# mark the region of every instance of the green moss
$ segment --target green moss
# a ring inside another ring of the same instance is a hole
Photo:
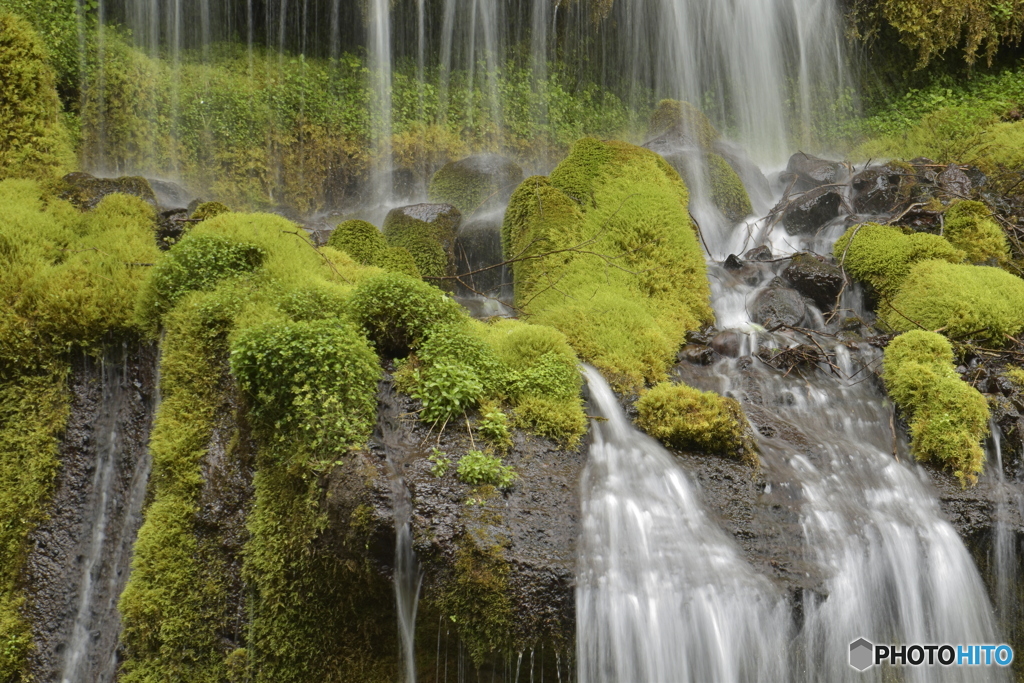
[[[1008,378],[1021,389],[1024,389],[1024,368],[1014,367],[1008,367],[1004,374]]]
[[[736,172],[723,157],[715,153],[710,153],[706,155],[712,199],[719,210],[731,221],[736,222],[751,214],[753,210],[747,191],[742,181]]]
[[[992,215],[988,208],[980,202],[967,200],[954,203],[946,212],[944,218],[944,236],[955,247],[965,252],[967,260],[972,263],[983,263],[991,260],[998,263],[1009,258],[1009,248],[1006,236],[1000,226],[992,219]]]
[[[457,475],[461,482],[471,485],[489,485],[503,489],[511,488],[517,476],[513,468],[503,465],[500,458],[490,455],[478,450],[470,450],[458,460]]]
[[[378,264],[383,269],[389,272],[401,273],[417,279],[421,279],[421,273],[415,259],[408,249],[401,247],[387,247],[383,252]]]
[[[224,204],[220,202],[213,201],[199,204],[190,217],[192,221],[200,222],[224,213],[229,213],[230,209]]]
[[[504,392],[508,379],[508,368],[500,359],[487,336],[488,328],[469,324],[465,320],[458,323],[432,327],[415,354],[421,363],[427,366],[444,363],[461,365],[470,370],[480,383],[483,393],[490,396],[500,396]]]
[[[676,100],[667,99],[659,101],[652,115],[649,134],[652,138],[671,131],[680,133],[706,150],[713,142],[721,136],[704,113],[689,103]]]
[[[454,264],[453,251],[457,224],[443,219],[430,223],[407,216],[398,209],[389,213],[383,228],[384,238],[389,246],[404,248],[411,254],[422,276],[439,278],[450,274]]]
[[[670,446],[682,449],[693,449],[720,454],[757,463],[756,448],[745,416],[738,402],[711,392],[704,392],[684,385],[665,382],[657,385],[643,394],[636,404],[638,412],[637,424],[647,433]]]
[[[357,287],[350,301],[351,319],[363,328],[371,341],[376,344],[379,351],[394,356],[404,356],[422,340],[432,326],[457,323],[466,319],[466,314],[460,306],[437,288],[403,274],[387,273],[371,277]]]
[[[880,306],[879,319],[891,329],[902,332],[922,327],[929,330],[943,330],[950,338],[986,340],[1000,346],[1006,343],[1006,335],[1017,336],[1024,328],[1024,281],[1004,271],[991,267],[952,264],[935,260],[921,262],[913,266],[891,303]]]
[[[513,162],[502,159],[496,159],[489,163],[495,168],[484,171],[480,170],[471,159],[446,164],[432,176],[428,190],[429,201],[449,203],[455,206],[464,215],[468,216],[481,209],[500,207],[512,190],[523,178],[522,170]]]
[[[583,359],[594,363],[618,389],[636,389],[646,381],[662,380],[687,332],[713,319],[703,257],[687,213],[687,193],[678,175],[656,154],[626,143],[582,139],[548,179],[530,178],[515,191],[505,218],[502,237],[506,255],[533,256],[513,264],[516,306],[533,322],[560,330]]]
[[[340,223],[330,236],[328,240],[328,245],[347,253],[356,261],[364,265],[380,265],[382,258],[387,247],[384,237],[378,229],[373,224],[360,220],[350,220]]]
[[[68,353],[74,349],[98,354],[105,343],[118,342],[134,335],[131,307],[145,270],[136,264],[159,258],[152,235],[152,210],[132,197],[108,197],[95,211],[83,214],[65,202],[44,194],[37,182],[28,180],[0,180],[0,340],[0,640],[0,680],[22,681],[33,638],[32,627],[24,618],[25,588],[18,579],[29,553],[28,535],[46,517],[59,465],[58,448],[69,410]]]
[[[285,291],[277,301],[277,307],[290,319],[297,322],[305,322],[321,320],[336,320],[345,319],[348,313],[347,304],[351,288],[337,283],[329,282],[318,282],[299,286]]]
[[[833,247],[833,254],[855,279],[870,284],[883,296],[892,296],[899,288],[915,263],[932,259],[941,259],[950,263],[960,263],[965,257],[964,253],[940,237],[924,233],[905,234],[897,227],[868,223],[850,227]]]
[[[982,470],[986,456],[980,442],[988,435],[989,410],[984,397],[975,389],[960,379],[953,366],[953,351],[949,341],[937,333],[915,330],[901,335],[892,341],[884,353],[883,364],[885,385],[891,397],[909,417],[912,452],[918,460],[931,461],[949,468],[964,485],[973,484]]]
[[[47,54],[38,35],[28,22],[0,8],[0,130],[4,131],[0,139],[0,180],[9,177],[31,177],[39,179],[57,179],[73,161],[69,139],[60,119],[61,106],[55,88],[55,75],[47,60]]]
[[[329,456],[343,453],[350,448],[364,444],[376,421],[376,389],[380,371],[376,357],[364,338],[350,325],[332,319],[284,324],[274,321],[244,330],[235,338],[231,350],[231,371],[250,403],[250,414],[265,444],[281,439],[305,441],[310,451]]]
[[[579,401],[570,402],[533,395],[528,395],[517,399],[514,408],[514,421],[516,425],[526,430],[552,439],[569,448],[576,447],[587,428],[587,420]]]

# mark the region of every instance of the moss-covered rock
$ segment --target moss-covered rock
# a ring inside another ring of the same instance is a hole
[[[664,99],[659,102],[652,114],[649,131],[649,137],[654,137],[669,134],[677,135],[701,148],[707,149],[721,136],[704,113],[687,102],[669,99]]]
[[[645,382],[662,380],[688,330],[697,329],[712,319],[704,259],[688,215],[686,190],[677,173],[657,154],[628,144],[585,138],[575,143],[569,156],[546,178],[528,178],[513,195],[503,224],[503,249],[509,255],[534,257],[513,263],[515,304],[533,322],[559,329],[582,358],[595,364],[618,389],[637,388]]]
[[[712,200],[726,218],[733,222],[738,221],[751,214],[753,210],[749,196],[738,174],[722,156],[712,152],[706,156]]]
[[[55,88],[55,76],[41,39],[26,20],[0,9],[0,132],[0,180],[10,177],[28,177],[48,180],[57,178],[72,162],[72,152],[68,136],[60,118],[61,105]]]
[[[711,392],[704,392],[684,385],[664,382],[643,393],[636,405],[638,413],[637,424],[647,433],[670,446],[681,449],[693,449],[720,454],[756,463],[757,453],[751,430],[738,402]]]
[[[383,236],[376,226],[366,221],[360,220],[348,220],[339,224],[329,237],[327,244],[332,247],[347,253],[360,264],[367,265],[379,265],[384,253],[388,246]]]
[[[406,247],[386,247],[382,253],[377,264],[380,268],[389,272],[401,273],[415,278],[420,279],[422,276],[415,259]]]
[[[452,204],[467,217],[475,212],[499,207],[505,204],[524,176],[521,167],[511,160],[496,154],[478,154],[444,165],[431,179],[428,192],[430,201]]]
[[[384,221],[383,234],[388,245],[405,248],[412,256],[421,275],[426,278],[440,278],[453,274],[455,259],[454,248],[456,236],[461,220],[461,215],[455,207],[447,204],[419,204],[395,209],[389,212]]]
[[[973,484],[982,470],[986,456],[980,442],[988,435],[989,410],[984,397],[975,389],[958,377],[953,366],[954,355],[949,341],[939,334],[917,330],[902,334],[889,344],[883,357],[884,379],[888,393],[909,418],[912,452],[918,460],[934,462],[951,469],[963,485]]]
[[[992,218],[991,211],[981,202],[967,200],[954,203],[945,213],[944,228],[944,236],[955,247],[965,252],[967,260],[972,263],[981,263],[991,261],[997,263],[1009,258],[1009,245],[1005,234],[1001,228]]]
[[[943,330],[949,338],[985,340],[1000,346],[1006,344],[1006,335],[1017,336],[1024,328],[1024,281],[998,268],[955,264],[931,259],[914,265],[891,302],[880,307],[879,319],[893,331],[908,331],[922,327],[929,330]]]
[[[906,234],[898,227],[867,223],[849,228],[836,242],[833,249],[834,256],[855,279],[871,285],[876,291],[885,296],[892,296],[899,288],[915,263],[926,260],[940,259],[952,263],[961,263],[966,255],[941,237],[925,233]]]
[[[58,185],[60,196],[80,208],[88,210],[96,207],[98,203],[110,194],[124,194],[137,197],[155,207],[156,197],[148,181],[144,178],[137,176],[126,176],[115,178],[99,178],[83,172],[74,172],[64,176]]]

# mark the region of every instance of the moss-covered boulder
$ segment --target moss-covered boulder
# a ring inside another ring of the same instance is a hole
[[[688,102],[669,99],[664,99],[659,102],[652,114],[649,131],[649,138],[668,135],[701,148],[707,149],[720,138],[720,134],[705,114]]]
[[[428,278],[440,278],[454,274],[456,237],[461,221],[461,214],[457,208],[449,204],[418,204],[394,209],[387,214],[383,226],[383,235],[388,245],[407,249],[412,256],[422,276]]]
[[[1010,255],[1008,241],[1001,227],[993,220],[991,211],[980,201],[958,201],[945,212],[944,230],[943,234],[953,246],[964,251],[969,262],[974,263],[981,263],[990,261],[994,264],[1008,259]]]
[[[925,233],[906,233],[898,227],[867,223],[849,228],[836,242],[833,249],[834,256],[855,279],[870,285],[883,296],[891,296],[897,291],[915,263],[931,259],[939,259],[952,263],[962,262],[965,256],[964,252],[954,247],[941,237]]]
[[[688,215],[686,189],[677,173],[656,153],[630,144],[585,138],[575,143],[568,157],[547,177],[528,178],[512,196],[503,226],[503,249],[506,256],[529,257],[512,264],[516,305],[531,321],[561,330],[582,358],[595,364],[618,389],[639,388],[644,382],[662,380],[688,330],[697,329],[713,318],[703,255]]]
[[[137,197],[156,207],[156,197],[148,181],[144,178],[137,176],[126,176],[115,178],[98,178],[90,174],[82,172],[74,172],[64,176],[61,180],[59,186],[60,196],[80,208],[88,210],[93,208],[107,195],[119,193]]]
[[[385,271],[404,274],[417,279],[420,279],[422,275],[412,254],[405,247],[396,247],[393,246],[385,248],[376,264]]]
[[[220,202],[213,201],[200,203],[192,213],[189,219],[195,222],[201,222],[221,214],[230,212],[230,208]]]
[[[738,402],[711,392],[704,392],[685,385],[663,382],[643,393],[636,405],[638,413],[637,423],[644,431],[668,445],[680,449],[695,449],[706,452],[720,454],[756,463],[757,457],[752,431]]]
[[[706,156],[708,175],[712,198],[716,206],[728,220],[735,222],[751,214],[753,210],[748,193],[740,177],[728,162],[719,154],[712,152]]]
[[[371,223],[361,220],[349,220],[339,223],[328,239],[327,245],[347,253],[357,262],[364,265],[378,265],[388,245],[380,231]]]
[[[457,161],[448,163],[435,173],[430,182],[428,196],[432,202],[447,203],[455,206],[466,216],[505,205],[515,189],[524,177],[521,167],[512,160],[497,154],[476,154]]]
[[[985,340],[1001,347],[1007,342],[1007,335],[1015,337],[1024,330],[1024,280],[994,267],[953,264],[944,261],[928,260],[914,265],[890,303],[880,306],[879,319],[893,331],[908,331],[922,327],[929,330],[943,330],[949,338]]]
[[[885,351],[883,362],[885,385],[891,397],[908,416],[912,452],[918,460],[935,462],[952,470],[962,484],[973,484],[982,470],[986,456],[980,442],[988,435],[989,411],[984,397],[956,374],[953,363],[954,355],[949,340],[938,334],[915,329],[892,340]]]
[[[55,87],[55,76],[41,39],[29,23],[14,14],[0,10],[0,132],[0,180],[9,177],[28,177],[40,179],[54,179],[74,161],[70,142],[60,118],[61,105]]]

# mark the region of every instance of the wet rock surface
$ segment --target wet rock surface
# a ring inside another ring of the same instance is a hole
[[[770,286],[758,293],[751,305],[751,316],[755,322],[767,328],[775,327],[779,325],[800,326],[805,320],[807,313],[807,307],[800,293],[794,289],[787,287],[781,279],[776,278]]]
[[[827,187],[820,187],[810,190],[799,196],[789,199],[782,215],[782,223],[791,234],[810,234],[814,233],[839,215],[840,206],[842,202],[841,196],[835,189]]]
[[[58,193],[61,198],[69,201],[79,208],[88,210],[95,208],[104,197],[117,193],[127,194],[141,198],[155,207],[157,203],[157,198],[149,182],[144,178],[136,176],[126,176],[115,178],[99,178],[83,172],[75,172],[64,176],[61,182],[63,187]]]
[[[849,170],[846,164],[842,162],[828,160],[799,152],[790,157],[786,170],[783,174],[782,181],[789,183],[794,183],[794,189],[798,191],[806,191],[826,185],[832,185],[844,183],[849,178]]]
[[[141,520],[141,506],[149,470],[147,446],[155,400],[156,350],[151,345],[109,352],[103,362],[82,356],[74,361],[70,382],[71,408],[66,431],[60,445],[60,467],[48,520],[37,527],[30,537],[30,552],[24,575],[29,597],[28,617],[33,625],[35,643],[29,669],[34,681],[60,681],[82,598],[83,571],[90,554],[89,543],[98,532],[92,510],[105,508],[106,518],[101,561],[93,567],[93,597],[86,652],[74,681],[113,680],[120,625],[116,605],[128,577],[132,548]],[[105,495],[96,485],[103,482],[103,458],[111,457],[109,483]]]
[[[456,238],[455,246],[456,262],[455,269],[458,274],[470,274],[463,278],[460,287],[468,293],[480,292],[490,296],[496,296],[500,294],[505,275],[504,269],[499,267],[482,270],[503,261],[501,238],[501,230],[502,216],[498,216],[471,220],[461,227]]]
[[[829,309],[835,304],[838,296],[842,289],[845,278],[840,268],[824,259],[808,253],[802,253],[794,256],[782,274],[783,280],[799,293],[811,299],[817,306],[823,310]]]

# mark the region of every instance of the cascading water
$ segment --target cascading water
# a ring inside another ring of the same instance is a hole
[[[592,403],[603,420],[593,422],[594,439],[581,485],[582,531],[577,579],[577,632],[578,674],[580,683],[639,681],[781,681],[787,678],[786,646],[790,628],[789,613],[779,592],[747,565],[727,536],[710,521],[700,504],[696,491],[672,456],[653,440],[632,428],[609,385],[590,367],[586,371]]]

